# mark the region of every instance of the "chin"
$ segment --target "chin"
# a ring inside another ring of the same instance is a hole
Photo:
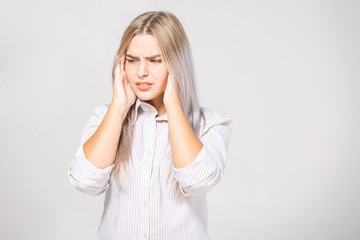
[[[137,92],[136,95],[140,100],[145,101],[155,100],[161,97],[163,97],[161,93],[156,94],[149,92]]]
[[[152,94],[151,94],[140,92],[141,93],[136,93],[136,95],[140,100],[145,101],[154,99],[156,97]]]

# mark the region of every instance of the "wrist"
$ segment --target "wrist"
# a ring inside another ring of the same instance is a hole
[[[125,102],[119,98],[113,97],[111,103],[112,104],[113,104],[120,107],[127,109],[129,109],[133,103],[132,103],[127,100],[125,100]]]
[[[168,110],[170,108],[175,105],[181,105],[180,102],[180,101],[177,95],[173,95],[173,96],[167,98],[166,101],[164,101],[165,108]]]
[[[113,109],[121,115],[122,119],[126,119],[125,118],[131,106],[125,105],[118,101],[114,100],[113,100],[110,105],[110,108]]]

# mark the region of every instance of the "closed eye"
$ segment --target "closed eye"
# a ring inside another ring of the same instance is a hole
[[[150,62],[155,63],[160,63],[163,61],[160,59],[156,60],[154,59],[150,59]],[[138,60],[135,59],[132,59],[126,58],[127,62],[132,63]]]
[[[132,59],[127,59],[129,58],[125,59],[130,63],[133,63],[135,61]]]
[[[161,63],[162,60],[160,59],[158,60],[151,60],[151,62],[156,63]]]

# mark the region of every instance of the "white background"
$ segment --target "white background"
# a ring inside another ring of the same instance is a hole
[[[0,127],[0,239],[93,239],[102,213],[104,195],[95,197],[78,192],[68,181],[67,170],[80,140],[81,131],[93,108],[101,104],[110,102],[112,97],[111,76],[112,62],[124,30],[131,20],[143,12],[151,10],[170,10],[180,19],[188,35],[194,55],[200,104],[233,119],[233,129],[225,176],[218,186],[208,194],[209,232],[212,239],[219,240],[227,239],[264,240],[360,239],[360,179],[359,175],[360,165],[360,48],[360,5],[358,1],[264,1],[171,1],[167,0],[107,1],[39,1],[20,1],[0,0],[0,92],[1,108]]]

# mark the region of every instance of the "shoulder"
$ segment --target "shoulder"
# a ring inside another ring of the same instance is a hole
[[[211,129],[215,127],[224,128],[228,130],[229,131],[231,131],[232,127],[232,120],[230,117],[226,117],[206,107],[201,107],[201,131],[202,135],[204,134]]]

